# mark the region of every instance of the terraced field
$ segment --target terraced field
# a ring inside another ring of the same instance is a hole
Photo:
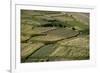
[[[57,61],[61,61],[78,60],[88,60],[90,56],[89,50],[89,13],[85,13],[71,12],[64,12],[48,11],[44,11],[26,10],[21,10],[21,63],[34,62],[40,62]]]

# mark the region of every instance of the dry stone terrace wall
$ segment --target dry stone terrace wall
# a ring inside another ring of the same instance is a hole
[[[43,11],[25,10],[21,10],[21,61],[22,63],[31,62],[55,61],[59,61],[80,60],[88,60],[89,58],[89,17],[85,16],[90,14],[86,13],[82,13],[60,12],[47,11]],[[86,18],[88,18],[85,20],[81,19],[81,17]]]

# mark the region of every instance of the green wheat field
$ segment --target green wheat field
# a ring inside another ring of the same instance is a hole
[[[21,46],[21,63],[36,62],[46,62],[59,61],[63,61],[80,60],[89,60],[90,56],[89,51],[90,50],[89,47],[89,13],[77,12],[72,12],[48,11],[30,10],[21,10],[21,18],[20,16],[21,22],[21,33],[21,42],[20,40]]]

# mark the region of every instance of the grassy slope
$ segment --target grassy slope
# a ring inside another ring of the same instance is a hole
[[[50,60],[54,61],[63,60],[68,60],[89,59],[89,38],[85,37],[89,35],[89,17],[85,16],[87,15],[83,13],[69,13],[51,12],[35,11],[31,11],[23,10],[21,13],[21,40],[22,44],[21,49],[22,49],[21,51],[22,59],[28,57],[26,56],[30,56],[26,59],[23,59],[27,62],[49,61]],[[57,26],[57,27],[37,27],[44,24],[48,24],[48,20],[57,20],[56,23],[52,23],[55,24],[56,24]],[[72,36],[78,33],[79,30],[81,32],[80,36],[73,38],[67,39],[67,38]],[[76,30],[72,30],[73,26],[75,29]],[[58,28],[58,27],[59,26],[62,27],[62,28]],[[64,27],[61,26],[66,26],[66,28],[63,28]],[[50,43],[51,44],[47,43],[44,42],[50,42]],[[37,48],[38,50],[35,52],[34,52]],[[57,25],[57,23],[58,24],[58,23],[62,25]],[[52,42],[50,41],[55,41],[57,42]],[[27,42],[22,42],[22,41],[26,41]],[[42,46],[44,47],[41,47]]]

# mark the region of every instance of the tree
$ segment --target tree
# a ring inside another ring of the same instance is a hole
[[[72,30],[76,30],[75,27],[72,27]]]

